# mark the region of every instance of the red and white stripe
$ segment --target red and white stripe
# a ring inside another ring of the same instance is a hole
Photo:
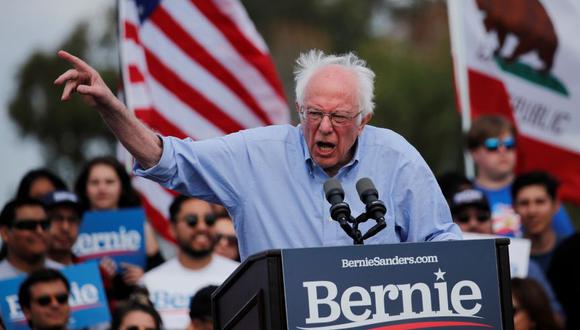
[[[266,46],[241,4],[235,0],[173,0],[161,1],[144,22],[139,23],[138,8],[134,0],[120,0],[119,5],[120,47],[125,96],[127,105],[148,126],[164,135],[202,139],[219,136],[248,128],[289,122],[289,112],[282,88]],[[167,223],[168,207],[175,194],[145,179],[135,178],[134,184],[144,197],[144,206],[152,225],[162,236],[169,238]]]

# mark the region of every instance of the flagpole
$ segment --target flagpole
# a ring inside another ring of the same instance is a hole
[[[451,47],[455,81],[459,98],[459,103],[461,111],[461,116],[462,132],[465,134],[469,129],[471,125],[471,112],[468,86],[469,86],[465,56],[465,48],[463,44],[463,38],[461,22],[464,2],[464,0],[447,0],[449,21],[451,41]],[[473,160],[466,148],[463,152],[464,158],[465,175],[469,178],[474,178],[475,173]]]

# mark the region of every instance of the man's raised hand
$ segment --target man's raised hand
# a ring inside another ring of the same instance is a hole
[[[118,101],[110,89],[106,85],[97,71],[81,59],[65,51],[59,50],[58,56],[72,64],[73,68],[68,70],[57,78],[54,83],[58,85],[64,84],[64,89],[60,100],[69,100],[72,93],[77,92],[81,95],[84,101],[91,106],[96,107],[100,110],[113,109]]]

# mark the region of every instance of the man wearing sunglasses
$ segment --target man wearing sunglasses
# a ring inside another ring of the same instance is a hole
[[[51,269],[41,269],[30,274],[21,285],[18,293],[19,303],[29,325],[32,330],[49,329],[53,330],[66,329],[69,320],[70,312],[69,299],[70,289],[70,285],[68,281],[59,271]]]
[[[492,234],[491,214],[488,202],[484,195],[481,191],[473,189],[468,189],[459,192],[454,195],[451,200],[451,209],[453,221],[458,224],[462,231],[466,232],[482,234]]]
[[[215,224],[212,228],[216,246],[215,244],[214,252],[217,254],[236,261],[240,261],[240,257],[239,253],[237,236],[236,235],[235,230],[232,219],[227,215],[218,217]]]
[[[169,210],[171,232],[175,239],[178,249],[176,257],[151,270],[144,275],[143,282],[150,293],[152,302],[162,317],[164,326],[168,329],[185,329],[190,322],[188,314],[189,299],[200,289],[208,285],[220,285],[237,267],[239,263],[213,253],[215,244],[212,229],[216,221],[216,217],[210,204],[200,199],[180,195],[174,199]]]
[[[48,257],[53,260],[63,265],[71,265],[77,262],[77,257],[72,253],[72,248],[78,237],[81,220],[81,208],[78,198],[74,193],[64,190],[59,190],[47,194],[42,200],[45,205],[47,212],[47,216],[50,222],[50,227],[47,232],[48,252]]]
[[[468,149],[477,168],[477,173],[474,181],[477,189],[481,190],[486,196],[491,206],[493,230],[498,235],[522,237],[522,230],[520,218],[513,209],[510,191],[515,177],[515,170],[517,153],[516,134],[515,129],[509,120],[499,115],[483,115],[474,120],[466,136]],[[560,208],[554,218],[553,226],[556,231],[564,236],[569,236],[574,232],[574,228],[568,215],[564,208]]]
[[[6,250],[6,258],[0,264],[0,279],[5,279],[17,276],[23,273],[28,273],[45,267],[49,268],[62,269],[62,265],[47,258],[47,241],[46,232],[51,224],[46,216],[45,208],[41,201],[34,199],[15,199],[6,204],[0,215],[0,232]]]

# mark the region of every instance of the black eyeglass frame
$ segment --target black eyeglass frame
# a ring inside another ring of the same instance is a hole
[[[12,229],[34,231],[40,226],[42,230],[46,231],[50,228],[51,222],[47,219],[40,220],[34,219],[36,220],[26,219],[16,219],[10,223],[9,227]]]
[[[69,293],[59,293],[61,294],[51,295],[43,295],[32,300],[37,304],[44,307],[50,305],[54,298],[57,301],[59,305],[64,305],[62,304],[68,303],[69,295]]]

